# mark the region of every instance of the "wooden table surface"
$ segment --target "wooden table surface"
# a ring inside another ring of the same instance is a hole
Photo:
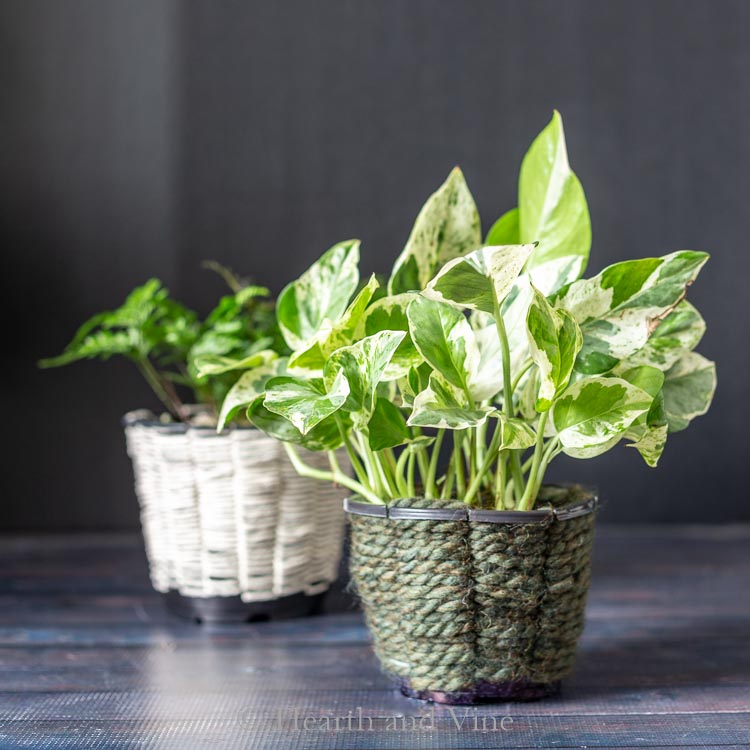
[[[130,535],[0,536],[0,748],[285,748],[319,748],[750,747],[750,527],[639,528],[605,527],[599,531],[587,622],[576,671],[558,698],[530,704],[501,704],[479,708],[435,708],[400,696],[378,670],[360,614],[340,590],[332,595],[329,614],[311,618],[257,624],[204,627],[174,619],[164,611],[160,597],[149,588],[140,538]]]

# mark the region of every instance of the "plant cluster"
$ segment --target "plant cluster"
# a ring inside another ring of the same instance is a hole
[[[251,367],[266,361],[268,349],[282,354],[287,351],[275,320],[272,301],[268,301],[269,289],[248,284],[220,264],[210,262],[203,265],[221,274],[233,293],[222,297],[202,322],[196,313],[171,298],[159,279],[151,279],[131,292],[123,304],[117,309],[96,314],[84,323],[61,355],[40,361],[40,366],[45,368],[65,365],[81,359],[107,359],[118,354],[133,362],[173,419],[186,422],[192,414],[178,393],[185,388],[191,393],[193,401],[215,412],[238,376],[227,366],[227,362],[242,367]]]
[[[684,296],[709,256],[704,252],[686,251],[617,263],[583,280],[591,243],[589,212],[581,184],[569,166],[561,118],[558,113],[532,144],[521,165],[517,205],[494,223],[483,241],[477,207],[458,168],[424,205],[384,290],[373,276],[360,289],[358,241],[338,242],[278,297],[275,317],[291,355],[265,351],[261,361],[229,359],[198,369],[202,375],[246,369],[228,393],[220,413],[219,428],[239,411],[264,432],[285,442],[290,457],[300,474],[341,483],[375,504],[401,497],[460,498],[473,507],[533,509],[547,466],[560,453],[583,459],[601,454],[623,440],[636,449],[648,464],[655,467],[669,434],[680,430],[708,408],[716,383],[715,365],[693,351],[703,334],[705,322]],[[330,471],[320,471],[307,465],[297,447],[329,452]],[[340,467],[336,450],[344,446],[354,477]]]

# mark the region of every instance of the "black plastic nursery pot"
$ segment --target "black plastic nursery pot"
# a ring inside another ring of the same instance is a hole
[[[144,538],[152,585],[163,594],[170,612],[197,622],[251,622],[316,614],[321,610],[325,593],[337,577],[343,536],[344,516],[341,507],[343,492],[318,481],[297,476],[280,443],[252,427],[234,427],[217,434],[213,426],[158,421],[150,412],[132,412],[123,419],[129,454],[133,463]],[[326,457],[311,453],[309,462],[327,461]]]
[[[456,500],[401,499],[382,507],[352,497],[344,505],[351,523],[351,571],[383,670],[395,677],[403,695],[448,704],[534,700],[555,694],[573,667],[578,639],[583,628],[585,601],[589,586],[591,557],[597,496],[592,490],[576,486],[543,488],[534,511],[473,510]]]

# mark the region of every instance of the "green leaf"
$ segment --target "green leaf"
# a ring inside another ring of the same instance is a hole
[[[251,354],[241,359],[235,359],[230,357],[220,356],[202,356],[198,357],[194,360],[194,364],[200,377],[216,375],[236,370],[244,370],[258,367],[268,363],[277,358],[277,354],[270,350],[263,350]]]
[[[290,359],[289,366],[290,370],[301,369],[312,371],[322,370],[328,357],[338,348],[352,343],[355,337],[355,332],[368,305],[379,284],[373,273],[366,285],[359,292],[338,321],[329,325],[323,325],[307,348],[294,353]]]
[[[450,305],[419,296],[412,301],[407,309],[411,337],[417,349],[425,360],[447,381],[456,388],[467,392],[470,374],[476,371],[479,364],[479,352],[473,332],[468,322],[462,313]]]
[[[306,347],[324,325],[330,326],[343,315],[359,281],[358,263],[359,259],[359,240],[350,240],[333,246],[298,279],[285,287],[277,300],[277,318],[284,338],[291,349],[295,351]]]
[[[628,446],[636,448],[647,464],[652,467],[656,466],[666,444],[667,432],[667,423],[664,411],[664,400],[662,390],[665,378],[664,373],[659,369],[646,365],[630,367],[622,363],[613,372],[617,376],[640,388],[654,399],[648,412],[639,416],[626,431],[624,437],[632,441]]]
[[[427,201],[420,212],[405,246],[394,266],[388,285],[389,295],[422,290],[427,283],[446,262],[478,247],[481,243],[481,231],[479,215],[474,201],[460,169],[454,168],[445,182]]]
[[[513,208],[504,214],[493,224],[488,233],[485,240],[485,245],[516,245],[521,244],[519,226],[519,212],[518,208]]]
[[[364,319],[364,333],[369,336],[385,330],[402,331],[406,334],[392,358],[384,374],[384,379],[391,380],[403,377],[411,367],[419,365],[422,359],[413,342],[409,333],[409,324],[406,310],[411,301],[417,297],[417,293],[404,293],[379,299],[367,309]]]
[[[281,376],[269,380],[266,386],[266,393],[263,403],[268,410],[285,418],[305,436],[313,427],[341,408],[349,394],[349,386],[343,372],[339,372],[327,391],[321,380],[304,380],[287,376]]]
[[[552,409],[553,424],[565,453],[575,457],[589,457],[610,448],[640,415],[648,412],[653,400],[649,394],[621,378],[594,376],[574,383],[557,399]]]
[[[329,390],[333,390],[343,375],[350,388],[342,408],[350,413],[355,428],[364,429],[369,421],[375,406],[376,389],[394,353],[406,334],[402,331],[382,331],[348,346],[340,348],[333,353],[326,364],[324,373],[325,383]]]
[[[408,442],[411,436],[404,417],[400,409],[388,399],[382,398],[377,398],[372,416],[367,427],[369,445],[372,450],[377,451],[398,446]]]
[[[448,262],[426,286],[423,295],[434,300],[448,303],[458,307],[484,311],[493,315],[496,306],[505,299],[532,251],[534,245],[485,246],[466,255]]]
[[[680,251],[662,257],[628,261],[611,265],[595,277],[575,282],[559,292],[553,299],[554,306],[571,313],[580,326],[584,337],[583,347],[576,363],[576,369],[582,373],[595,374],[609,371],[621,360],[631,356],[644,347],[661,322],[674,310],[684,297],[687,286],[691,284],[709,257],[706,253],[691,251]]]
[[[499,449],[525,449],[534,446],[536,442],[537,435],[527,422],[521,419],[508,417],[504,414],[497,414],[498,422],[497,429],[502,430]]]
[[[694,352],[685,351],[666,373],[664,385],[664,407],[670,433],[678,432],[686,428],[692,419],[706,413],[711,403],[717,385],[716,367],[713,362]]]
[[[524,244],[539,242],[525,267],[535,285],[546,295],[581,277],[587,264],[591,243],[591,232],[589,212],[582,186],[569,166],[562,120],[555,110],[552,120],[531,145],[522,163],[519,180],[519,241]]]
[[[477,426],[485,422],[488,416],[495,411],[493,407],[480,406],[471,408],[467,406],[465,396],[461,390],[455,388],[437,373],[433,373],[430,377],[428,388],[415,397],[412,412],[406,424],[414,426],[459,430]]]
[[[570,380],[576,358],[582,346],[582,335],[578,325],[569,313],[553,309],[544,296],[534,287],[533,299],[527,314],[527,327],[531,357],[539,369],[540,387],[535,409],[540,413],[549,410],[554,400],[567,386]]]
[[[282,375],[285,371],[287,358],[278,358],[247,371],[242,374],[235,384],[231,387],[223,401],[218,418],[217,432],[221,431],[224,427],[236,414],[241,408],[245,408],[258,399],[262,399],[267,383],[271,378]]]
[[[286,418],[268,410],[263,404],[262,400],[258,399],[250,404],[247,413],[248,418],[256,427],[275,439],[300,445],[306,449],[315,451],[326,450],[333,450],[341,446],[343,441],[337,418],[344,422],[344,432],[351,426],[346,423],[346,414],[327,417],[304,434],[299,430]]]
[[[628,358],[628,364],[648,364],[665,371],[669,369],[682,355],[686,350],[690,351],[696,347],[705,333],[706,326],[701,314],[686,300],[682,300],[669,315],[660,322],[644,346]]]

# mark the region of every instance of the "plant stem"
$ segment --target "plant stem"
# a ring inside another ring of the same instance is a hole
[[[463,458],[461,448],[461,443],[463,438],[458,431],[454,431],[453,435],[454,441],[453,460],[455,468],[455,474],[457,494],[460,498],[464,498],[466,490],[464,471]]]
[[[295,470],[302,476],[336,483],[346,487],[373,503],[382,505],[383,501],[374,493],[355,480],[349,477],[339,469],[334,451],[329,451],[328,455],[332,470],[328,471],[317,469],[304,463],[293,446],[288,443],[284,443],[284,447]]]
[[[424,481],[424,492],[427,499],[433,498],[436,493],[435,479],[441,446],[444,438],[445,433],[445,429],[439,429],[435,441],[432,447],[432,452],[428,468],[427,475]]]
[[[513,384],[511,378],[511,368],[509,344],[504,322],[497,297],[493,288],[493,297],[494,317],[501,345],[503,376],[503,411],[510,418],[514,417],[513,396]],[[521,493],[523,486],[523,476],[520,464],[520,458],[517,451],[510,451],[511,472],[513,476],[516,493]]]
[[[537,428],[537,440],[534,452],[532,464],[527,484],[525,490],[518,506],[520,510],[531,510],[536,499],[536,495],[537,479],[544,451],[544,431],[549,412],[545,411],[540,416]]]
[[[488,449],[483,462],[473,477],[466,492],[465,499],[467,506],[471,504],[479,489],[485,476],[490,470],[493,463],[497,455],[502,435],[502,427],[499,422],[496,427]]]
[[[179,421],[183,422],[187,421],[188,416],[186,408],[177,395],[173,388],[167,388],[166,383],[152,364],[148,357],[144,356],[135,360],[136,365],[144,378],[170,414]]]

